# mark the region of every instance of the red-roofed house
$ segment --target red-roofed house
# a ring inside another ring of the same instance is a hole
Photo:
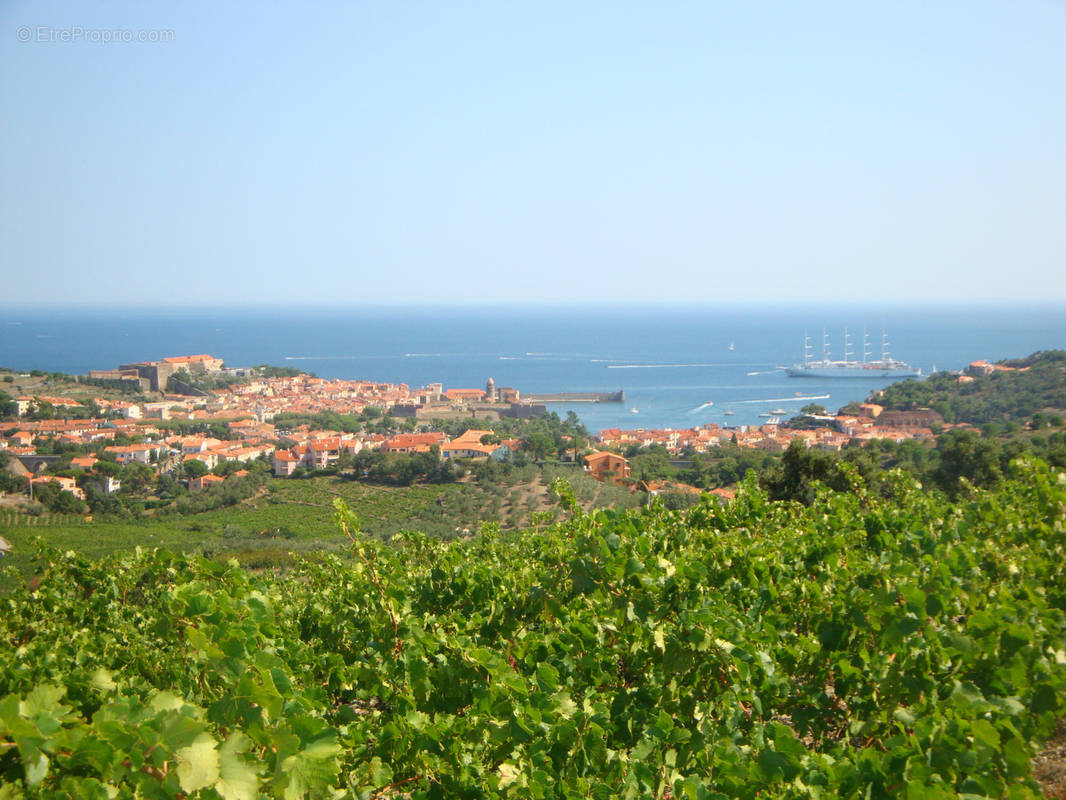
[[[83,491],[76,483],[74,479],[70,478],[52,475],[42,475],[42,476],[31,478],[30,483],[34,485],[43,485],[56,482],[61,490],[69,492],[79,499],[84,500],[85,496]]]
[[[491,444],[485,444],[481,442],[482,437],[493,434],[492,430],[468,430],[450,442],[441,447],[441,458],[491,458],[497,460],[504,460],[510,455],[511,451],[509,447],[503,443]]]
[[[300,465],[300,458],[288,450],[276,449],[273,455],[273,474],[277,477],[289,477]]]
[[[607,451],[601,451],[584,456],[584,469],[586,474],[601,482],[611,482],[620,486],[624,480],[630,478],[630,466],[628,460],[618,454]]]
[[[214,484],[221,483],[226,479],[222,477],[209,473],[189,480],[189,491],[201,491]]]
[[[434,445],[441,447],[446,443],[446,435],[440,432],[398,434],[388,439],[381,445],[381,451],[387,453],[428,453]]]

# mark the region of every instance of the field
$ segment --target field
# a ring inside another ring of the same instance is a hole
[[[0,534],[14,546],[10,558],[19,568],[28,569],[36,537],[59,550],[73,550],[90,558],[140,547],[161,547],[180,552],[194,552],[220,558],[237,558],[245,567],[256,568],[288,564],[294,552],[305,554],[338,550],[347,540],[334,524],[334,498],[342,498],[361,519],[364,532],[384,538],[402,530],[417,530],[445,540],[474,532],[485,522],[498,522],[503,530],[533,526],[533,513],[551,513],[555,503],[547,488],[555,474],[567,476],[584,507],[625,507],[635,505],[639,500],[616,488],[600,485],[573,468],[526,468],[514,470],[507,480],[485,485],[474,482],[452,484],[391,487],[360,483],[341,477],[317,477],[306,479],[272,479],[263,492],[239,505],[188,516],[164,515],[140,520],[97,520],[89,522],[72,515],[29,515],[17,513],[9,507],[0,508]]]

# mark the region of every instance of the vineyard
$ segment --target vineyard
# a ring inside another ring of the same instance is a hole
[[[334,524],[334,500],[340,498],[361,516],[365,533],[384,538],[404,529],[415,529],[445,540],[477,530],[483,522],[499,521],[504,529],[530,527],[534,514],[555,505],[547,487],[556,473],[571,476],[583,507],[634,505],[637,499],[616,487],[604,486],[570,468],[527,468],[514,470],[511,482],[471,483],[386,487],[333,477],[270,481],[265,492],[240,504],[188,515],[164,514],[139,519],[99,518],[89,522],[77,515],[45,514],[34,516],[7,510],[0,511],[0,533],[15,546],[11,560],[29,570],[34,540],[39,537],[56,548],[94,557],[137,547],[162,547],[183,552],[195,552],[222,559],[234,558],[251,567],[285,566],[292,561],[292,554],[334,551],[346,540]],[[0,574],[0,589],[7,584]]]
[[[1066,710],[1066,482],[1038,462],[1016,462],[1005,486],[951,503],[897,474],[890,500],[867,496],[856,474],[851,492],[821,491],[810,506],[768,501],[751,478],[728,508],[707,501],[686,510],[584,511],[565,484],[557,485],[566,517],[537,533],[484,528],[479,536],[449,541],[404,531],[386,541],[363,534],[363,521],[338,497],[329,498],[347,553],[298,563],[285,575],[249,573],[238,564],[144,548],[94,561],[73,553],[48,552],[41,574],[6,598],[0,628],[0,797],[286,798],[600,798],[1039,797],[1029,761]]]

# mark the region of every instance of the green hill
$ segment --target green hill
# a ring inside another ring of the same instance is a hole
[[[1003,366],[1014,369],[976,377],[970,382],[958,382],[957,376],[950,373],[937,373],[924,380],[908,380],[893,384],[870,398],[871,402],[879,403],[889,410],[911,410],[928,406],[942,414],[946,422],[966,422],[977,425],[991,421],[1026,422],[1036,414],[1049,409],[1066,414],[1066,351],[1050,350],[1035,353],[1026,358],[1003,362]]]

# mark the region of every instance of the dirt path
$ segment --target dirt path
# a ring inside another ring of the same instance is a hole
[[[1066,718],[1060,720],[1055,734],[1044,746],[1041,751],[1033,760],[1032,764],[1034,776],[1043,790],[1045,797],[1055,800],[1066,800]]]

